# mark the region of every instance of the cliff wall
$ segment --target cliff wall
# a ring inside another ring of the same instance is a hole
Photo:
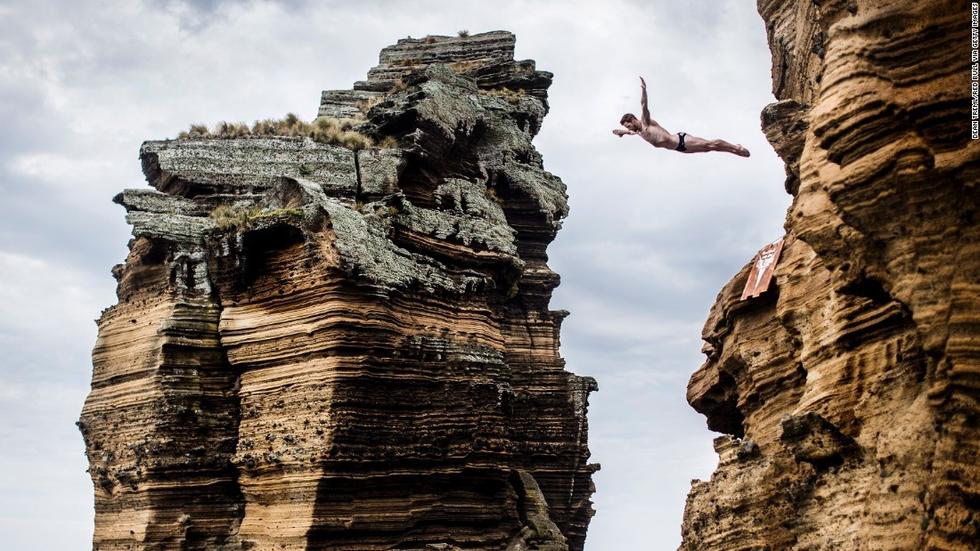
[[[567,313],[547,307],[560,278],[548,268],[546,250],[567,214],[565,185],[545,169],[531,142],[546,113],[551,74],[536,70],[534,61],[514,61],[514,35],[495,32],[465,37],[406,38],[380,52],[380,64],[350,90],[324,91],[318,113],[362,137],[350,143],[236,130],[217,135],[194,129],[182,139],[144,142],[139,155],[151,189],[127,189],[114,199],[125,208],[134,236],[126,262],[114,269],[120,301],[102,314],[93,357],[92,387],[80,421],[95,492],[95,549],[433,549],[581,550],[592,511],[586,408],[596,381],[567,372],[558,351],[560,324]]]
[[[778,101],[762,111],[763,130],[787,166],[786,190],[794,196],[785,224],[786,240],[772,289],[757,299],[739,300],[749,269],[748,265],[722,289],[704,327],[706,361],[689,380],[688,400],[722,436],[714,442],[721,462],[709,481],[695,481],[687,501],[681,550],[773,549],[976,549],[980,538],[980,229],[977,219],[980,142],[970,140],[970,5],[960,1],[759,0],[773,56],[773,89]]]

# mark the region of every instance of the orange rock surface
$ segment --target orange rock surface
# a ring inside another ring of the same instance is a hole
[[[694,481],[684,516],[682,550],[887,549],[973,550],[980,545],[980,230],[977,211],[980,141],[970,141],[970,16],[967,2],[895,0],[799,1],[759,0],[773,55],[773,88],[778,101],[763,111],[763,128],[787,167],[786,189],[795,197],[787,215],[785,245],[771,291],[754,300],[739,301],[748,266],[723,288],[704,328],[706,362],[689,380],[688,400],[722,436],[714,441],[721,462],[709,481]]]

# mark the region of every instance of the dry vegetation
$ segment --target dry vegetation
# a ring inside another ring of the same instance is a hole
[[[399,148],[400,146],[398,139],[392,136],[387,136],[377,143],[376,147],[383,149],[392,149]]]
[[[518,104],[523,98],[527,97],[526,91],[522,89],[513,89],[502,87],[501,88],[481,89],[480,93],[493,96],[498,97],[512,104]]]
[[[356,105],[361,112],[366,114],[370,109],[389,98],[393,94],[406,90],[408,85],[400,78],[393,81],[390,89],[382,94],[365,100],[361,100],[356,103]]]
[[[491,200],[501,206],[503,206],[504,202],[494,187],[489,187],[486,192],[486,196]]]
[[[458,73],[463,73],[482,66],[485,65],[485,62],[478,60],[465,60],[453,62],[449,64],[450,69]]]
[[[381,95],[368,99],[357,101],[355,105],[361,112],[366,113],[372,108],[380,103],[386,99],[386,95]]]
[[[283,119],[278,120],[268,119],[257,121],[250,127],[244,123],[235,123],[221,122],[212,129],[200,124],[192,125],[188,131],[182,132],[178,135],[178,139],[223,139],[282,136],[289,137],[308,137],[317,142],[341,146],[354,150],[373,147],[374,143],[371,138],[358,132],[354,128],[358,121],[351,119],[339,119],[320,117],[311,122],[302,121],[294,114],[290,113]]]
[[[401,78],[398,78],[393,81],[390,89],[384,93],[368,99],[357,101],[355,105],[361,112],[366,114],[375,106],[389,98],[393,94],[406,90],[407,86]]]
[[[407,89],[407,84],[400,77],[393,82],[392,89],[388,91],[386,95],[389,95],[398,92],[403,91]]]
[[[259,219],[283,216],[302,216],[302,209],[278,209],[264,210],[254,205],[219,205],[210,213],[210,217],[214,220],[218,228],[222,230],[234,229],[239,230],[251,228]]]

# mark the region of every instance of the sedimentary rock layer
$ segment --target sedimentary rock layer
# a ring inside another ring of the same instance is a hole
[[[403,40],[382,52],[381,62],[354,91],[324,92],[320,115],[356,119],[357,131],[398,146],[357,150],[291,137],[147,141],[140,150],[145,175],[153,190],[127,190],[116,196],[134,230],[128,259],[116,268],[119,303],[102,313],[93,359],[93,385],[80,419],[96,495],[95,549],[420,549],[581,550],[592,511],[586,409],[595,381],[570,374],[558,352],[560,323],[567,313],[547,307],[559,277],[548,268],[546,249],[567,213],[565,186],[545,169],[531,142],[547,110],[548,74],[513,58],[514,35],[496,32],[472,36]]]
[[[787,190],[795,196],[785,224],[787,233],[782,259],[775,272],[775,288],[757,299],[739,301],[748,266],[721,291],[703,331],[707,361],[690,379],[688,401],[707,417],[709,428],[727,434],[715,440],[721,463],[709,481],[695,481],[687,502],[682,550],[780,549],[976,549],[980,538],[980,409],[980,225],[977,220],[980,143],[969,138],[969,5],[947,0],[933,2],[856,0],[827,2],[759,0],[773,55],[773,88],[778,101],[763,111],[763,128],[787,166]]]

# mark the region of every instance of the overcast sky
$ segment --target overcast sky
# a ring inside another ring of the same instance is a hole
[[[504,29],[517,33],[517,57],[535,59],[540,69],[555,72],[550,113],[536,142],[548,168],[567,183],[572,211],[550,252],[551,266],[563,276],[552,305],[572,311],[562,333],[562,351],[571,372],[597,377],[601,391],[592,395],[590,418],[593,461],[600,462],[588,551],[671,550],[678,546],[684,502],[691,478],[707,478],[717,462],[704,420],[685,403],[685,382],[702,361],[700,329],[718,290],[763,245],[780,237],[788,197],[783,190],[783,168],[759,129],[759,110],[770,101],[770,60],[764,26],[752,0],[460,1],[287,1],[283,2],[8,0],[0,5],[0,537],[4,549],[89,549],[93,519],[92,490],[80,436],[75,427],[90,380],[90,354],[100,310],[116,302],[110,268],[125,259],[129,229],[111,197],[122,188],[146,186],[137,156],[140,141],[173,136],[193,122],[250,121],[295,112],[312,119],[322,89],[348,88],[377,63],[378,50],[402,37]],[[654,118],[670,130],[744,143],[753,153],[748,160],[725,154],[683,155],[653,148],[636,138],[617,139],[610,132],[624,111],[638,112],[638,74],[646,76]]]

